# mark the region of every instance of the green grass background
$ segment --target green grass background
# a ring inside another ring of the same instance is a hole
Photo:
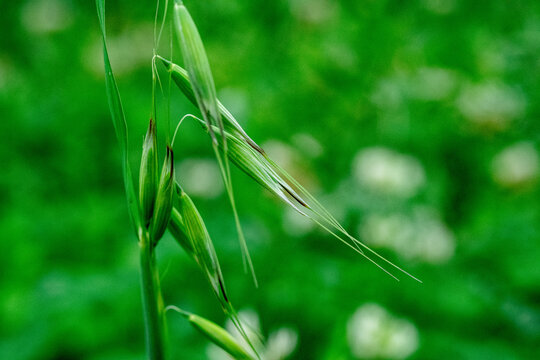
[[[360,305],[376,302],[394,316],[415,324],[420,344],[410,359],[531,359],[538,355],[540,340],[540,192],[536,182],[538,157],[522,165],[532,176],[522,181],[501,182],[494,174],[495,159],[508,147],[524,143],[534,156],[540,144],[540,2],[530,0],[498,1],[432,0],[397,1],[261,0],[186,1],[204,40],[220,97],[258,143],[288,143],[294,150],[294,171],[337,215],[355,236],[370,217],[399,215],[411,220],[419,209],[429,208],[449,231],[456,250],[445,260],[432,262],[381,246],[374,248],[424,281],[421,285],[404,277],[399,284],[321,231],[284,224],[285,207],[236,170],[233,174],[240,217],[243,222],[261,287],[254,289],[250,277],[244,274],[229,205],[223,192],[218,197],[194,196],[213,237],[232,299],[238,309],[251,308],[259,314],[264,334],[285,325],[295,328],[300,338],[293,359],[353,359],[346,337],[347,322]],[[136,241],[130,226],[123,191],[119,153],[106,101],[96,13],[93,1],[39,0],[2,2],[0,21],[0,359],[144,359],[144,346]],[[134,165],[150,112],[150,57],[155,3],[124,1],[107,2],[107,20],[112,65],[115,70],[129,126]],[[166,301],[221,323],[225,320],[212,294],[193,263],[167,235],[158,249]],[[400,196],[384,190],[369,189],[354,180],[354,164],[357,152],[376,146],[407,155],[422,166],[425,181],[411,196]],[[176,358],[204,359],[207,343],[178,316],[170,314],[171,351]],[[188,123],[178,136],[175,155],[179,165],[187,159],[213,159],[208,137],[196,126]],[[172,122],[194,109],[174,87],[171,92]],[[297,136],[306,133],[320,144],[320,154],[314,154]],[[499,169],[504,174],[524,158],[518,155]],[[159,131],[163,139],[165,119],[163,110]],[[210,177],[211,188],[219,186],[219,179]],[[161,46],[168,52],[167,33]],[[180,183],[189,175],[178,171]],[[413,247],[417,231],[405,248]]]

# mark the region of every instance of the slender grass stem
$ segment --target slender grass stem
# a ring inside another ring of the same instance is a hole
[[[148,234],[144,234],[139,243],[141,274],[141,285],[143,305],[143,312],[145,325],[147,353],[149,360],[166,360],[166,340],[167,332],[165,314],[165,309],[160,286],[158,269],[156,267],[155,254]]]

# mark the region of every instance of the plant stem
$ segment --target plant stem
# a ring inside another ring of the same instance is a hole
[[[164,304],[161,292],[158,271],[155,265],[155,253],[147,232],[142,237],[139,243],[141,274],[141,284],[146,337],[146,343],[148,358],[150,360],[166,360],[165,340],[166,336],[166,326],[164,308]]]

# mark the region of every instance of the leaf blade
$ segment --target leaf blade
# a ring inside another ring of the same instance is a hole
[[[105,0],[96,0],[96,4],[102,37],[105,74],[106,91],[108,100],[109,108],[113,122],[117,139],[120,145],[122,154],[122,171],[129,213],[137,235],[139,237],[142,230],[142,217],[135,188],[131,167],[129,162],[128,139],[128,131],[120,95],[110,62],[106,41],[105,12]]]

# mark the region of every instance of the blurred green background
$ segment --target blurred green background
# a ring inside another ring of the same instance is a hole
[[[178,179],[193,196],[212,234],[233,302],[268,337],[269,359],[532,359],[538,356],[540,337],[540,212],[538,180],[540,172],[540,2],[531,0],[497,1],[433,0],[396,1],[265,0],[186,1],[205,42],[220,98],[257,142],[304,183],[345,225],[349,231],[424,281],[422,285],[404,277],[397,282],[288,209],[238,171],[233,172],[238,206],[260,283],[258,290],[244,273],[232,217],[206,135],[193,122],[183,125],[175,147]],[[0,359],[141,359],[145,357],[136,241],[130,227],[122,184],[119,152],[107,106],[96,13],[93,1],[34,0],[2,2],[0,53]],[[107,2],[107,20],[112,66],[116,73],[129,125],[134,167],[150,112],[150,63],[155,3],[122,0]],[[158,248],[165,301],[224,324],[225,319],[197,267],[167,235]],[[169,314],[172,359],[226,359],[176,314]],[[196,111],[174,87],[171,91],[172,127],[183,114]],[[157,119],[163,140],[166,120]],[[168,50],[168,30],[160,47]]]

